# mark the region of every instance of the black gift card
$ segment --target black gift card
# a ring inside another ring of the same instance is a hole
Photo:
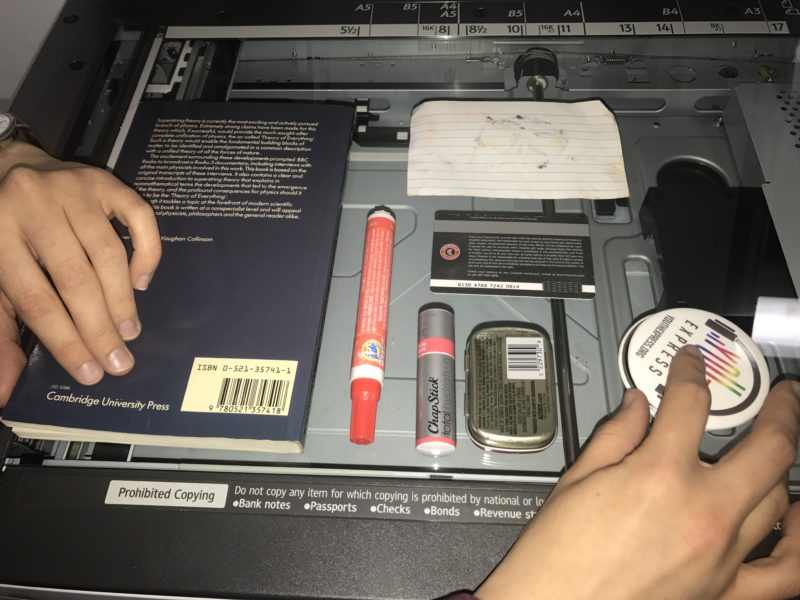
[[[435,215],[431,275],[431,290],[435,292],[533,296],[557,298],[593,298],[595,293],[594,275],[587,217],[582,214],[565,214],[546,217],[537,213],[502,212],[438,211]]]

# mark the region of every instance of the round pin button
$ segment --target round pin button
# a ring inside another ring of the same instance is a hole
[[[730,429],[746,423],[758,413],[769,391],[769,371],[760,350],[745,332],[727,319],[706,311],[688,308],[674,308],[652,314],[633,324],[623,337],[618,357],[620,371],[625,387],[636,387],[644,393],[650,404],[651,412],[655,413],[663,395],[670,363],[677,351],[686,344],[693,344],[699,348],[705,358],[706,378],[711,394],[711,408],[705,430]]]

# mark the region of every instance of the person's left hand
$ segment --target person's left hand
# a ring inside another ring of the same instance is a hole
[[[15,141],[0,151],[0,407],[6,403],[25,361],[20,347],[16,319],[23,321],[67,372],[80,384],[96,384],[105,374],[122,375],[133,369],[134,358],[126,343],[139,335],[142,326],[136,308],[134,289],[143,290],[147,288],[161,257],[160,235],[152,207],[132,189],[104,170],[77,163],[63,162],[28,144]],[[110,219],[116,219],[128,228],[134,250],[129,262],[124,244],[112,226]]]
[[[20,346],[20,334],[13,307],[2,292],[0,292],[0,408],[4,407],[9,398],[16,382],[26,362],[26,358]]]

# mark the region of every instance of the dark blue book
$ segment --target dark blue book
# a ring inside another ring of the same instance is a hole
[[[154,205],[163,245],[163,258],[148,291],[135,293],[143,331],[129,346],[137,361],[132,372],[122,377],[105,376],[96,386],[83,386],[74,382],[41,345],[36,347],[1,419],[21,437],[247,450],[301,452],[309,408],[338,227],[342,189],[353,120],[352,107],[310,103],[211,103],[147,102],[140,105],[116,165],[116,174]]]

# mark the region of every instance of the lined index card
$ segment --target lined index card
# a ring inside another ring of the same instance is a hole
[[[407,189],[408,196],[437,196],[444,195],[501,198],[538,199],[615,199],[629,196],[618,126],[613,115],[600,100],[569,103],[536,101],[430,101],[417,106],[411,117]]]

